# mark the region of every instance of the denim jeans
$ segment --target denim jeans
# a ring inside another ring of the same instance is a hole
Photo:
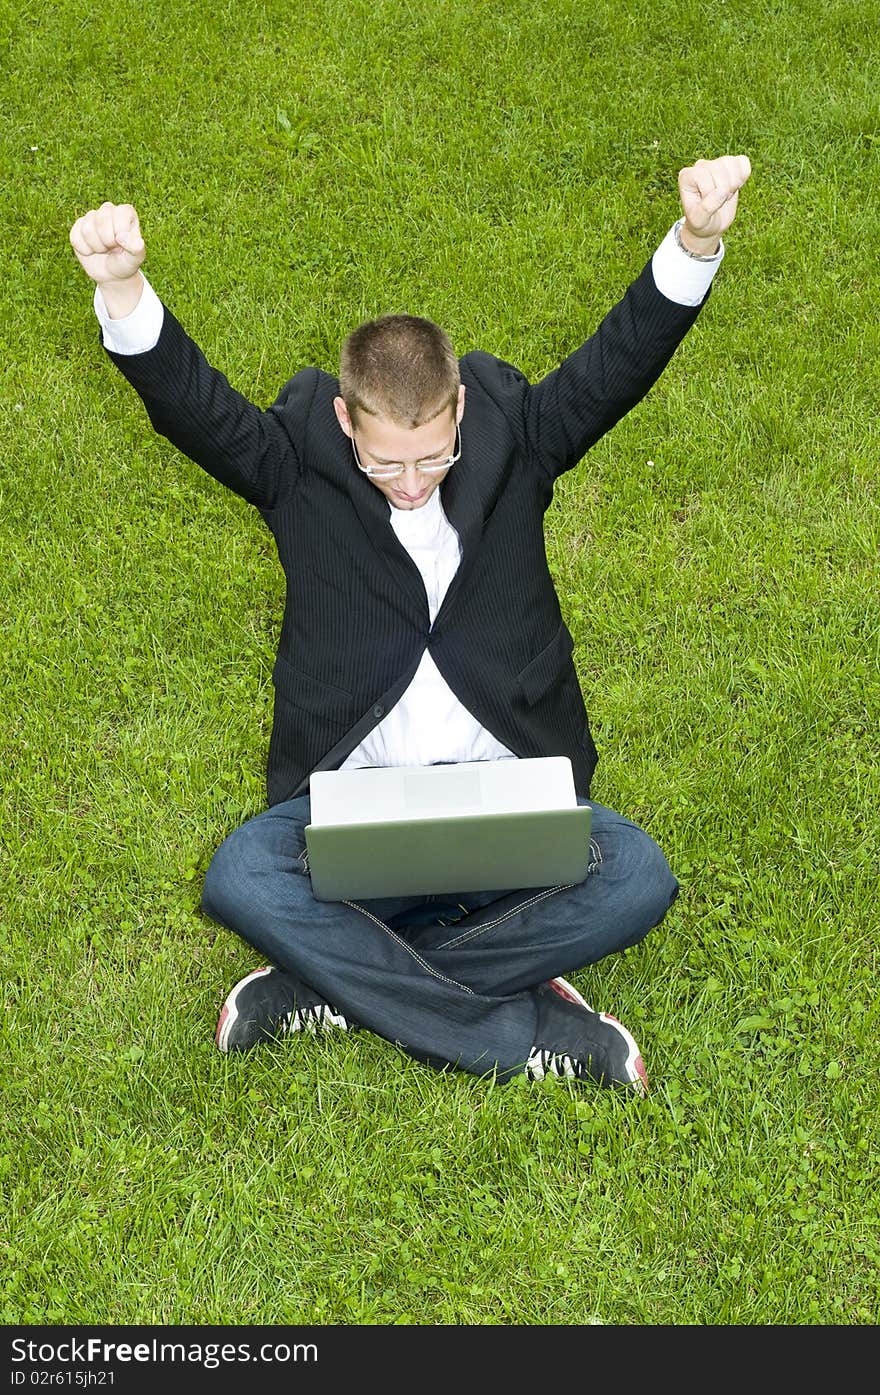
[[[303,797],[275,805],[235,830],[217,850],[206,875],[202,904],[207,915],[238,934],[277,967],[302,979],[349,1019],[394,1042],[418,1060],[505,1079],[522,1071],[535,1041],[538,985],[636,944],[662,920],[679,888],[658,845],[634,823],[589,799],[593,812],[588,873],[582,883],[508,892],[467,893],[352,902],[324,902],[314,899],[306,866],[304,828],[310,817],[309,798]]]

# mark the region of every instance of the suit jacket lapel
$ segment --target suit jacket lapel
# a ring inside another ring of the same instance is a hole
[[[421,609],[427,625],[427,599],[421,576],[414,562],[399,541],[390,524],[390,505],[383,495],[363,476],[353,473],[350,486],[350,495],[359,519],[375,549],[400,592]]]
[[[435,620],[435,626],[448,614],[473,565],[483,528],[483,506],[477,485],[476,467],[473,458],[463,449],[462,458],[452,468],[441,486],[441,501],[447,518],[458,534],[462,552],[460,565],[451,583]]]

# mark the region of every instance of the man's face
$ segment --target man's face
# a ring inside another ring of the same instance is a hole
[[[335,398],[334,405],[342,429],[354,442],[361,465],[375,471],[393,470],[403,464],[403,471],[386,479],[372,472],[367,477],[395,509],[412,510],[424,506],[442,482],[449,470],[423,472],[419,465],[434,465],[454,455],[456,450],[457,427],[464,409],[464,388],[460,388],[457,410],[444,409],[438,416],[415,428],[402,427],[384,417],[363,415],[354,427],[341,397]]]

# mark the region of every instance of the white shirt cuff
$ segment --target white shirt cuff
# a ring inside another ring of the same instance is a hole
[[[674,237],[674,224],[654,254],[652,260],[652,269],[656,287],[667,299],[686,306],[698,306],[704,298],[724,255],[724,246],[722,242],[716,255],[709,260],[696,259],[690,256],[678,246]]]
[[[144,287],[138,304],[128,316],[120,319],[110,319],[99,285],[94,288],[94,309],[102,330],[103,345],[108,350],[123,355],[143,353],[155,347],[160,336],[164,317],[164,308],[157,294],[144,276]]]

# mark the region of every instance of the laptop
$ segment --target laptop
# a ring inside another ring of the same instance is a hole
[[[313,773],[310,780],[311,816],[305,835],[313,895],[320,900],[367,899],[461,891],[507,890],[578,883],[586,877],[592,809],[577,804],[571,765],[568,757],[544,757],[409,767],[374,767]]]

